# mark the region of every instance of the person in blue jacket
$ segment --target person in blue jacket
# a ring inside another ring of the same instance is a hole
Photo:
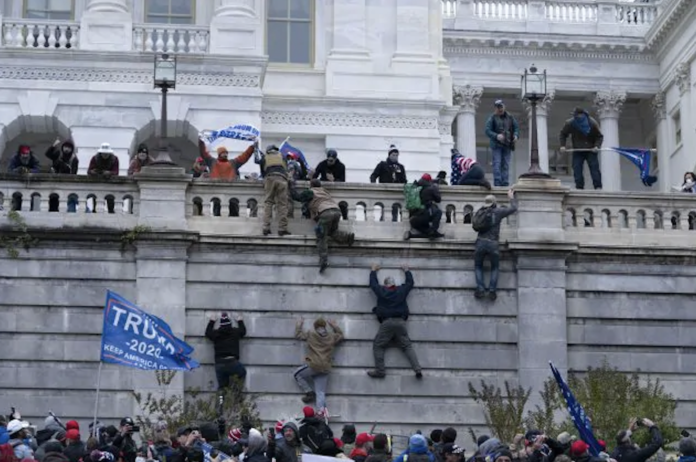
[[[39,161],[34,155],[29,146],[25,145],[21,145],[18,150],[18,151],[10,160],[8,168],[8,172],[17,174],[38,173],[39,171]]]
[[[435,462],[436,458],[433,453],[429,451],[426,438],[422,435],[417,433],[410,437],[408,449],[394,459],[394,462]]]

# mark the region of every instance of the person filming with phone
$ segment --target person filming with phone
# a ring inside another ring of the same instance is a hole
[[[654,422],[646,418],[634,418],[629,423],[629,429],[620,431],[617,435],[617,445],[612,454],[611,457],[618,462],[645,462],[655,454],[660,449],[663,444],[663,437]],[[643,448],[637,448],[630,437],[641,427],[645,427],[650,433],[651,439],[650,443]]]
[[[137,455],[137,445],[133,438],[133,433],[139,433],[140,429],[134,422],[131,417],[124,417],[120,423],[119,433],[115,438],[113,442],[113,446],[119,449],[123,455],[124,462],[135,462]]]

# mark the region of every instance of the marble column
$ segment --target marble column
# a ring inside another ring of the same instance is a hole
[[[265,56],[265,32],[266,28],[265,17],[265,0],[215,0],[215,8],[210,27],[210,54],[253,56]]]
[[[546,96],[542,100],[537,103],[536,118],[537,133],[539,157],[539,164],[543,172],[549,173],[549,154],[548,117],[555,95],[555,90],[550,90]],[[528,151],[531,156],[531,140],[532,136],[531,129],[531,125],[532,109],[530,104],[525,100],[523,104],[527,113],[527,118],[530,126],[529,133]]]
[[[476,112],[479,105],[483,92],[483,88],[469,85],[463,86],[453,86],[453,99],[454,105],[459,107],[459,111],[456,119],[457,127],[456,147],[464,156],[476,159]]]
[[[133,24],[132,13],[126,0],[89,0],[81,19],[80,40],[80,49],[98,51],[133,51]]]
[[[597,92],[594,102],[599,117],[599,121],[604,138],[602,147],[607,148],[620,147],[619,130],[619,117],[626,99],[626,92],[612,90]],[[621,178],[620,157],[618,154],[608,151],[602,151],[599,156],[602,178],[603,190],[608,191],[621,191]]]
[[[669,131],[666,119],[666,106],[665,93],[661,91],[654,96],[651,104],[656,123],[657,141],[658,184],[661,192],[670,192],[671,185],[675,183],[671,179],[670,168]],[[654,169],[656,166],[650,166]]]
[[[676,67],[674,77],[675,83],[679,90],[680,98],[679,109],[683,148],[676,158],[674,164],[679,172],[692,171],[696,168],[693,158],[693,150],[696,145],[696,131],[693,129],[696,124],[696,114],[694,114],[694,105],[691,100],[692,94],[691,64],[688,62],[683,62]]]

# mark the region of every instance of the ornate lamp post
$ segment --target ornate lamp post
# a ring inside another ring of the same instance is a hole
[[[165,54],[155,54],[154,65],[154,88],[160,88],[162,93],[161,116],[161,130],[159,143],[158,156],[154,163],[160,165],[175,165],[170,158],[167,140],[167,94],[170,89],[175,89],[176,85],[176,56]]]
[[[538,136],[537,125],[537,103],[545,98],[547,91],[547,78],[545,69],[542,73],[537,73],[538,70],[533,63],[529,70],[525,69],[524,73],[521,77],[521,98],[530,102],[531,108],[531,152],[530,167],[527,173],[520,175],[520,178],[552,178],[549,174],[543,172],[539,164]]]

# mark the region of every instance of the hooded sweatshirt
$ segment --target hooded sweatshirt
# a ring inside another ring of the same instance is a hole
[[[75,152],[75,145],[70,141],[65,141],[59,148],[53,145],[48,148],[45,154],[52,162],[52,172],[59,174],[77,174],[79,165],[79,161]],[[70,147],[70,152],[66,154],[62,151],[64,147]]]
[[[244,461],[247,462],[270,462],[271,460],[266,453],[268,445],[266,440],[258,430],[252,428],[249,432],[248,441],[248,447]]]
[[[435,462],[435,457],[428,449],[427,441],[423,435],[415,434],[409,440],[409,448],[396,458],[393,462]]]
[[[295,336],[298,340],[306,340],[307,353],[305,360],[308,366],[318,373],[327,373],[331,370],[332,364],[332,358],[335,346],[343,340],[343,332],[338,326],[332,327],[334,332],[327,331],[326,335],[321,335],[315,330],[303,331],[301,324],[297,324]]]
[[[292,422],[288,422],[283,426],[282,433],[284,435],[286,429],[290,428],[294,433],[295,437],[291,443],[288,443],[284,437],[276,441],[275,456],[276,462],[298,462],[298,457],[300,454],[312,452],[301,443],[298,428],[296,424]]]

